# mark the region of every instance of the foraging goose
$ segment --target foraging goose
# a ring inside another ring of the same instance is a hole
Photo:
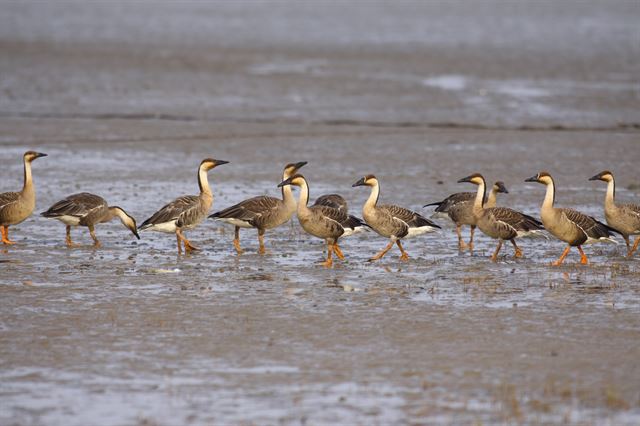
[[[345,258],[338,244],[339,237],[352,235],[356,226],[362,226],[362,222],[359,218],[349,215],[342,210],[323,205],[314,205],[308,208],[309,192],[309,187],[305,178],[301,174],[297,174],[281,182],[278,186],[294,185],[300,187],[300,194],[297,209],[297,217],[303,229],[310,234],[326,241],[328,250],[326,261],[320,264],[327,267],[332,267],[332,254],[334,253],[341,259]]]
[[[462,192],[460,193],[454,193],[442,201],[428,204],[423,207],[436,206],[435,213],[432,217],[448,217],[455,223],[458,240],[458,246],[460,252],[467,248],[473,252],[473,239],[476,226],[476,221],[473,212],[473,204],[476,194],[472,192]],[[498,193],[508,193],[507,189],[502,181],[496,181],[493,186],[484,207],[490,208],[495,207]],[[470,225],[470,239],[468,244],[465,243],[461,234],[461,229],[463,225]]]
[[[46,211],[40,214],[44,217],[57,219],[66,225],[66,243],[69,248],[74,246],[71,237],[71,226],[83,226],[87,227],[96,247],[100,247],[101,244],[95,234],[94,229],[94,225],[111,221],[113,218],[118,217],[124,226],[127,228],[139,239],[135,219],[120,207],[116,206],[108,206],[106,200],[99,196],[86,192],[71,195],[53,205]]]
[[[209,217],[235,226],[235,235],[233,243],[238,254],[243,254],[239,238],[240,228],[254,228],[258,229],[259,254],[265,254],[264,237],[265,230],[275,228],[289,221],[296,210],[296,202],[292,193],[291,186],[282,186],[282,199],[268,196],[259,196],[248,199],[211,215]],[[304,161],[284,166],[282,181],[287,179],[308,163]]]
[[[2,242],[7,245],[16,244],[9,239],[8,230],[9,226],[15,225],[20,223],[27,219],[32,213],[35,207],[36,198],[31,169],[31,164],[35,159],[46,156],[47,154],[32,151],[28,151],[23,154],[24,174],[24,180],[23,189],[19,192],[10,192],[0,193],[0,230]]]
[[[613,174],[609,171],[604,171],[588,179],[591,180],[600,180],[608,183],[604,206],[606,222],[611,227],[618,231],[624,238],[627,248],[627,257],[631,257],[634,251],[637,249],[640,242],[640,205],[636,204],[615,204],[615,180]],[[629,235],[639,235],[635,241],[631,249]]]
[[[384,249],[368,261],[374,261],[380,259],[392,248],[394,243],[397,245],[401,252],[400,260],[407,260],[409,257],[401,243],[402,239],[420,235],[424,233],[433,232],[441,227],[415,212],[396,205],[377,205],[378,201],[380,189],[378,179],[373,175],[367,175],[352,185],[352,187],[363,186],[371,186],[371,191],[370,195],[363,207],[363,216],[367,224],[375,231],[382,236],[390,238],[390,241]]]
[[[206,216],[213,202],[213,196],[209,185],[207,172],[216,167],[228,163],[228,161],[218,160],[209,158],[202,161],[198,169],[198,182],[200,190],[200,195],[189,195],[180,197],[167,204],[142,223],[139,228],[141,230],[150,230],[167,233],[175,233],[177,238],[178,254],[181,254],[181,240],[187,253],[199,249],[190,243],[188,239],[183,235],[182,231],[195,228]]]
[[[567,246],[559,259],[551,264],[555,266],[561,265],[568,254],[572,246],[577,246],[581,256],[581,264],[588,264],[588,259],[581,247],[583,244],[601,241],[616,242],[611,238],[611,232],[618,232],[613,229],[589,216],[572,209],[566,208],[554,208],[555,196],[555,186],[552,176],[547,172],[541,172],[525,180],[525,182],[537,182],[546,185],[546,194],[541,209],[541,218],[545,228],[549,232],[557,238],[568,243]]]
[[[515,253],[514,257],[519,258],[523,256],[522,251],[515,242],[515,238],[531,235],[544,229],[542,223],[536,219],[532,217],[511,209],[503,207],[485,207],[486,189],[486,185],[484,177],[478,173],[471,175],[459,180],[458,183],[467,182],[472,183],[478,186],[472,209],[476,224],[480,229],[484,233],[490,237],[498,240],[498,245],[491,258],[492,262],[497,262],[497,257],[504,241],[510,241],[514,247]]]

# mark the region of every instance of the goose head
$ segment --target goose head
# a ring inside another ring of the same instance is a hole
[[[468,176],[457,181],[458,183],[462,183],[466,182],[471,183],[478,185],[485,184],[485,181],[483,176],[479,173],[475,173],[473,174]]]
[[[207,158],[202,161],[200,165],[200,168],[205,171],[208,171],[218,166],[229,163],[228,161],[212,159],[213,158]]]
[[[605,182],[609,182],[613,180],[614,180],[613,174],[609,171],[605,170],[590,178],[588,179],[591,181],[600,180]]]
[[[551,176],[548,172],[544,171],[540,172],[536,175],[529,178],[525,179],[525,182],[535,182],[540,183],[546,185],[553,184],[553,180]]]
[[[306,161],[302,161],[300,162],[287,164],[284,168],[283,175],[288,178],[289,177],[293,176],[297,171],[305,165],[308,163]]]
[[[365,176],[352,185],[352,187],[363,186],[374,186],[378,184],[378,180],[377,179],[374,175],[370,174]]]
[[[300,174],[296,174],[278,184],[278,187],[282,187],[288,185],[298,186],[299,187],[305,184],[306,182],[305,178]]]
[[[137,229],[136,220],[123,209],[117,206],[113,206],[108,208],[118,216],[123,225],[130,230],[137,239],[140,239]]]
[[[500,193],[509,193],[509,192],[504,184],[504,182],[500,181],[496,181],[498,182],[495,182],[492,188],[495,192]]]
[[[28,151],[24,153],[23,157],[24,161],[30,163],[33,161],[38,158],[47,156],[47,154],[33,151]]]

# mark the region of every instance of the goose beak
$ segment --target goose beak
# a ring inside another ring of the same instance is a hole
[[[471,182],[471,180],[472,176],[468,176],[464,178],[458,180],[457,183],[460,183]]]
[[[288,178],[277,185],[277,187],[282,187],[291,184],[292,178]]]
[[[538,176],[536,175],[534,176],[533,176],[529,178],[525,179],[525,182],[538,182]]]
[[[307,164],[309,162],[305,161],[300,161],[302,162],[295,163],[294,167],[295,167],[296,170],[301,168]]]
[[[589,177],[589,181],[601,180],[599,179],[601,179],[601,175],[600,173],[596,175],[591,177],[590,179]]]
[[[228,162],[230,161],[220,160],[215,160],[214,165],[216,167],[222,165],[230,163]]]
[[[352,187],[363,186],[365,185],[365,179],[364,177],[360,179],[357,182],[352,185]]]
[[[135,227],[131,229],[131,231],[139,241],[140,239],[140,237]]]
[[[49,155],[45,153],[36,153],[36,157],[35,158],[45,157]]]

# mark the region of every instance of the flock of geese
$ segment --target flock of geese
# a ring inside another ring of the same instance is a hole
[[[101,245],[93,230],[96,225],[117,218],[139,239],[138,231],[149,230],[175,234],[179,253],[199,250],[185,237],[184,232],[197,226],[207,217],[235,226],[233,245],[239,255],[243,252],[240,243],[240,228],[257,228],[260,255],[265,253],[264,233],[285,223],[296,213],[300,224],[307,233],[325,240],[327,247],[327,259],[320,264],[331,268],[334,256],[345,259],[339,244],[340,239],[369,228],[389,240],[388,244],[369,260],[379,260],[396,244],[401,253],[400,260],[407,260],[409,256],[402,246],[402,240],[433,231],[441,227],[416,212],[393,204],[379,204],[380,184],[375,175],[366,175],[351,186],[370,186],[370,194],[362,209],[363,220],[349,214],[345,199],[337,194],[322,195],[309,207],[309,185],[304,176],[298,172],[307,162],[292,163],[285,166],[280,185],[282,198],[259,196],[248,199],[208,216],[213,203],[213,196],[208,180],[208,171],[229,162],[207,158],[198,167],[199,194],[179,197],[164,206],[137,227],[135,219],[120,207],[108,205],[103,198],[87,192],[71,195],[56,203],[40,215],[58,220],[66,225],[66,245],[72,248],[71,227],[80,226],[87,227],[96,247]],[[540,211],[541,221],[518,211],[504,207],[496,207],[496,194],[508,192],[502,182],[495,182],[487,198],[485,178],[477,173],[458,180],[476,185],[478,191],[456,193],[439,202],[428,204],[424,206],[437,206],[434,216],[447,216],[456,224],[459,250],[473,250],[473,236],[476,227],[489,237],[499,241],[491,259],[495,262],[504,242],[509,241],[514,247],[516,259],[523,256],[522,251],[516,242],[516,238],[540,235],[545,231],[568,244],[561,256],[552,265],[561,265],[572,247],[577,247],[583,264],[589,264],[581,245],[602,241],[616,242],[611,237],[614,232],[623,236],[629,258],[639,246],[639,235],[631,247],[629,236],[640,234],[640,206],[636,204],[615,204],[615,181],[612,172],[604,171],[589,179],[607,182],[604,210],[607,224],[572,209],[555,207],[555,182],[549,173],[541,172],[525,181],[546,184],[546,194]],[[35,190],[32,177],[31,162],[47,155],[29,150],[24,155],[24,185],[22,191],[0,193],[0,229],[4,245],[15,244],[9,238],[9,227],[20,223],[31,215],[35,207]],[[469,243],[464,242],[461,233],[462,225],[470,225],[471,231]],[[299,186],[299,201],[295,200],[290,186]]]

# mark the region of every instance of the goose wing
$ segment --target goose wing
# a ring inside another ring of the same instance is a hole
[[[337,194],[326,194],[317,198],[314,203],[314,206],[318,206],[320,205],[334,208],[342,211],[346,213],[348,212],[348,206],[346,200],[341,195]]]
[[[455,205],[460,203],[474,200],[476,194],[469,192],[464,192],[460,193],[455,193],[446,198],[442,201],[425,205],[424,207],[430,206],[437,205],[435,212],[439,212],[446,213]]]
[[[164,206],[141,224],[138,229],[143,229],[158,224],[176,221],[176,225],[179,227],[192,222],[188,221],[194,218],[194,214],[198,213],[199,197],[194,195],[190,195],[177,198]]]
[[[562,214],[565,218],[583,231],[588,238],[594,239],[609,238],[613,232],[620,233],[616,230],[590,216],[584,214],[572,209],[564,208],[566,209],[562,209]]]
[[[640,221],[640,205],[634,204],[624,204],[618,206],[618,209],[623,211],[624,214],[636,219],[636,220]]]
[[[20,195],[20,193],[16,192],[6,192],[4,193],[0,193],[0,215],[2,214],[4,209],[5,209],[10,205],[14,203],[19,199]]]
[[[81,218],[85,217],[97,211],[108,207],[107,203],[102,197],[86,192],[71,195],[57,202],[44,212],[40,214],[45,217],[50,217],[71,216]]]
[[[509,208],[501,207],[496,207],[494,208],[487,209],[497,222],[498,221],[507,224],[515,230],[528,232],[538,230],[543,230],[544,228],[543,223],[533,217],[514,210]]]
[[[383,205],[378,207],[378,209],[388,214],[394,219],[404,222],[409,228],[417,228],[427,226],[437,228],[441,227],[430,220],[415,212],[405,208],[395,205]]]
[[[276,198],[268,196],[257,196],[243,201],[211,215],[210,218],[219,219],[235,219],[248,222],[253,225],[256,220],[275,214],[282,205],[282,201]]]

